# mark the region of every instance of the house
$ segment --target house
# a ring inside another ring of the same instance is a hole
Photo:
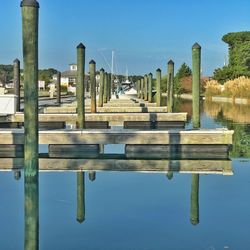
[[[77,64],[70,64],[69,66],[69,70],[65,71],[61,73],[61,85],[66,87],[73,86],[75,87],[77,80]],[[86,89],[88,92],[89,88],[89,74],[87,73],[85,73],[85,83]],[[98,85],[100,77],[99,72],[96,72],[96,76],[97,84]],[[57,75],[54,75],[53,77],[53,81],[56,81],[57,79]]]

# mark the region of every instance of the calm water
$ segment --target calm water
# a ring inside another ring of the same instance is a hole
[[[226,127],[235,130],[235,142],[231,154],[234,175],[228,176],[211,174],[205,175],[173,173],[172,179],[167,177],[165,173],[100,172],[96,173],[96,181],[90,181],[88,173],[82,174],[72,172],[48,173],[40,173],[39,186],[39,245],[40,249],[60,250],[65,249],[91,249],[95,250],[104,249],[110,250],[155,249],[200,249],[204,250],[223,249],[250,249],[250,239],[249,235],[250,221],[250,200],[249,196],[250,184],[250,116],[249,105],[245,107],[206,103],[202,117],[202,126],[207,128]],[[24,249],[24,242],[25,238],[24,225],[31,225],[26,233],[27,249],[33,249],[37,241],[33,238],[38,205],[36,193],[38,188],[33,183],[24,185],[23,176],[19,181],[15,180],[12,172],[0,172],[0,219],[1,223],[0,232],[0,249]],[[104,150],[111,153],[123,153],[124,147],[111,145]],[[190,102],[183,102],[176,108],[186,111],[191,115]],[[24,199],[30,212],[29,218],[24,217]],[[24,188],[26,188],[26,199],[24,195]],[[187,127],[191,126],[190,122]]]

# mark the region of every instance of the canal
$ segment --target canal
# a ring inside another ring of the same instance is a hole
[[[117,250],[128,250],[199,249],[205,250],[222,249],[249,249],[250,243],[249,231],[250,221],[250,202],[249,198],[250,182],[250,106],[236,105],[204,102],[202,106],[203,110],[201,124],[203,128],[211,128],[226,127],[235,131],[233,146],[230,151],[230,156],[233,174],[228,175],[169,172],[126,172],[103,171],[97,172],[95,176],[91,173],[61,172],[41,172],[39,178],[39,198],[37,194],[38,186],[33,183],[24,183],[23,174],[14,176],[13,172],[0,172],[0,219],[1,223],[0,232],[0,249],[31,249],[60,250],[64,249]],[[187,112],[192,117],[191,101],[179,101],[175,103],[175,110]],[[120,154],[124,153],[124,146],[107,145],[104,153]],[[29,211],[29,216],[25,216],[24,207]],[[191,118],[185,128],[191,128]]]

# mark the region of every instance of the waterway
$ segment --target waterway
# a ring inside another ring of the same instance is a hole
[[[0,172],[0,249],[6,250],[13,249],[25,249],[64,250],[82,249],[99,250],[161,250],[165,249],[178,250],[187,249],[198,250],[230,249],[245,250],[250,248],[249,228],[250,224],[250,200],[249,196],[250,184],[250,107],[237,105],[212,103],[207,102],[202,104],[202,127],[207,128],[225,127],[235,130],[234,141],[230,154],[233,175],[173,173],[154,173],[101,171],[96,173],[96,180],[87,173],[67,172],[40,172],[39,183],[24,183],[23,172],[19,180],[14,179],[14,172]],[[190,101],[182,101],[175,104],[176,111],[187,111],[191,118],[192,112]],[[122,145],[110,145],[105,147],[105,153],[123,153],[124,149]],[[25,217],[24,206],[30,212]],[[186,128],[192,127],[190,118]]]

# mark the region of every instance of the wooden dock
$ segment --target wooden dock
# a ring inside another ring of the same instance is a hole
[[[233,131],[225,129],[208,130],[204,129],[196,130],[163,130],[165,131],[158,130],[142,131],[121,129],[119,130],[111,130],[106,129],[102,130],[51,130],[53,131],[43,130],[39,131],[39,144],[53,144],[58,145],[70,144],[74,145],[81,144],[123,144],[142,145],[140,144],[149,145],[182,145],[231,145],[232,143]],[[24,129],[2,129],[0,132],[0,138],[1,144],[24,144]]]
[[[143,160],[125,159],[124,156],[119,157],[119,156],[115,158],[111,158],[85,159],[43,158],[39,158],[39,170],[42,171],[112,171],[132,171],[136,172],[159,173],[175,172],[180,173],[205,174],[212,174],[233,175],[232,166],[231,161],[227,160]],[[23,158],[0,158],[0,171],[4,171],[19,170],[23,169]]]
[[[112,125],[123,125],[125,121],[148,122],[161,122],[159,121],[168,122],[180,122],[184,125],[187,120],[187,113],[96,113],[92,114],[85,114],[86,121],[99,121],[108,122]],[[72,123],[76,123],[77,119],[77,114],[61,114],[55,113],[53,114],[39,114],[39,122],[59,122]],[[23,123],[24,121],[24,113],[16,113],[15,115],[11,115],[4,117],[0,120],[0,123],[8,122]]]

